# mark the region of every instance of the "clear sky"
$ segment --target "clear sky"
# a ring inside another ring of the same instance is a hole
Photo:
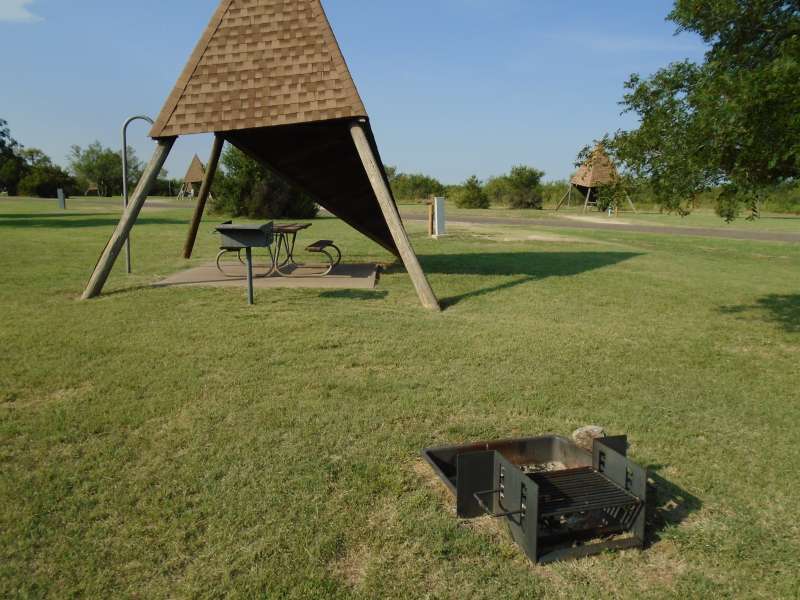
[[[475,174],[482,178],[505,172],[515,164],[529,164],[545,171],[549,180],[567,177],[580,147],[606,132],[636,124],[630,116],[620,116],[619,102],[626,78],[633,72],[648,74],[672,61],[703,56],[702,42],[687,34],[674,37],[674,25],[665,21],[672,0],[322,0],[368,111],[384,161],[406,172],[427,172],[450,184]],[[143,113],[156,117],[219,0],[0,0],[0,117],[8,121],[14,137],[25,146],[40,148],[65,166],[70,146],[98,141],[116,149],[121,148],[120,127],[126,116]],[[195,151],[205,162],[211,146],[210,136],[193,136],[180,139],[167,165],[172,176],[182,177]],[[145,123],[131,125],[130,142],[141,158],[148,159],[152,150]]]

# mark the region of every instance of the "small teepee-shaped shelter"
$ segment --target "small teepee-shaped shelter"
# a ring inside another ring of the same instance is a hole
[[[197,194],[201,185],[205,178],[205,168],[196,153],[191,162],[178,195],[179,200],[187,197],[194,198]]]
[[[402,259],[424,307],[439,310],[439,305],[413,251],[399,215],[370,125],[368,116],[326,16],[320,0],[222,0],[149,134],[158,142],[156,150],[115,233],[107,245],[83,295],[84,299],[98,295],[161,167],[178,136],[214,132],[215,139],[183,254],[189,258],[223,145],[227,141],[311,195],[321,206]]]
[[[566,201],[569,206],[573,189],[577,189],[584,199],[584,212],[591,206],[597,206],[596,195],[596,188],[616,183],[619,179],[619,174],[615,166],[603,147],[602,144],[598,144],[586,161],[571,178],[568,190],[557,205],[556,210],[560,209]],[[629,196],[628,201],[632,209],[636,210]]]

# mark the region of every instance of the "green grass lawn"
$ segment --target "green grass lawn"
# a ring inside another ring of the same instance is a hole
[[[421,309],[405,272],[390,268],[375,292],[259,290],[255,307],[246,306],[244,289],[150,288],[152,281],[186,266],[179,256],[190,212],[185,209],[146,209],[133,233],[134,276],[125,276],[119,263],[101,299],[77,300],[118,215],[104,206],[58,213],[46,204],[0,199],[0,348],[0,597],[533,598],[798,597],[800,533],[797,516],[800,493],[800,245],[548,228],[546,238],[531,227],[475,232],[463,228],[439,242],[424,238],[421,223],[411,225],[412,241],[446,310],[439,315]],[[569,432],[591,422],[630,436],[632,458],[650,469],[659,487],[648,548],[540,567],[531,565],[496,522],[459,522],[452,503],[418,456],[425,446],[489,438]],[[390,260],[388,254],[337,220],[319,219],[308,236],[340,241],[347,261]],[[214,258],[211,218],[201,227],[195,264]]]

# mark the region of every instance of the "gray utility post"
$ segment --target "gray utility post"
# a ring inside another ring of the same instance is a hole
[[[438,238],[446,235],[445,201],[445,197],[434,197],[434,238]]]
[[[140,115],[131,117],[125,121],[122,130],[122,138],[123,142],[122,153],[123,185],[123,209],[127,211],[128,203],[128,170],[127,147],[127,128],[130,123],[136,120],[143,120],[153,125],[153,120],[146,116]],[[131,262],[131,256],[130,233],[126,239],[126,269],[128,274],[132,273]]]

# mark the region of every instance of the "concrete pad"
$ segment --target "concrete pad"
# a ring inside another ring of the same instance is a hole
[[[291,272],[291,276],[285,277],[275,274],[265,277],[266,270],[263,266],[254,268],[254,289],[278,288],[333,289],[373,289],[377,286],[378,268],[377,264],[339,264],[328,276],[318,276],[313,274],[320,272],[320,268],[309,267],[287,268],[283,272]],[[213,262],[189,270],[178,272],[155,284],[154,287],[191,286],[247,288],[246,273],[246,266],[227,262],[224,266],[226,273],[231,276],[222,275]]]

